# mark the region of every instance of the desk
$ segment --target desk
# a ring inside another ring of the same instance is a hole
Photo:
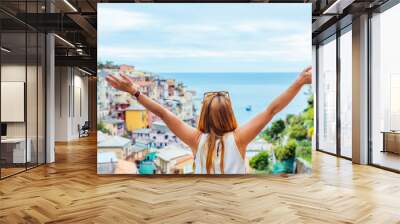
[[[2,159],[5,159],[6,163],[22,163],[31,162],[31,139],[28,138],[26,142],[28,143],[25,152],[25,138],[8,138],[4,139],[1,139],[1,155]]]
[[[383,136],[383,148],[382,152],[390,152],[398,154],[400,154],[400,131],[384,131],[382,132]]]

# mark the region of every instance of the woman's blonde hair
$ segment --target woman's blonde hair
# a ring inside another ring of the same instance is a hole
[[[217,140],[220,140],[221,158],[220,167],[222,174],[224,170],[224,151],[225,151],[223,138],[224,134],[230,132],[234,131],[237,127],[237,123],[232,107],[231,101],[227,93],[221,92],[213,92],[215,93],[205,94],[201,111],[198,124],[198,129],[203,133],[207,133],[208,135],[206,143],[202,146],[202,150],[207,151],[206,164],[206,168],[207,174],[211,174],[211,168],[213,168],[214,159],[213,157],[216,145]]]

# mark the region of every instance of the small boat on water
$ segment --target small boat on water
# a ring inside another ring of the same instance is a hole
[[[249,105],[244,109],[247,111],[251,111],[252,109],[251,105]]]

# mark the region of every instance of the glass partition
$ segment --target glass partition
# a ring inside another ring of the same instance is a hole
[[[4,178],[11,175],[21,172],[45,162],[45,61],[46,57],[45,48],[46,40],[44,34],[32,27],[16,19],[11,15],[0,12],[0,45],[1,49],[0,66],[0,88],[1,92],[0,103],[1,138],[0,151],[0,178]],[[43,1],[20,1],[16,4],[2,1],[0,7],[6,7],[9,9],[14,9],[19,13],[39,13],[43,11]]]
[[[38,65],[37,67],[38,59],[38,50],[37,48],[38,36],[36,32],[27,31],[27,36],[27,81],[26,100],[27,108],[26,106],[27,120],[27,150],[31,152],[30,155],[30,159],[27,164],[28,168],[33,167],[37,165],[37,161],[38,153],[37,155],[38,143],[37,139],[38,125],[38,108],[37,106],[38,90],[37,86],[38,82]]]
[[[336,42],[335,35],[328,40],[320,45],[318,49],[318,120],[318,150],[325,151],[331,153],[336,153],[336,83]]]
[[[1,57],[1,104],[0,108],[1,112],[2,136],[1,143],[2,178],[26,170],[26,162],[30,162],[31,152],[26,150],[27,145],[26,136],[27,131],[25,107],[27,66],[26,65],[27,56],[26,47],[26,32],[2,32],[1,37],[2,56]]]

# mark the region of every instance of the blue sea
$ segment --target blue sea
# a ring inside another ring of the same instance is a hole
[[[205,91],[228,91],[232,101],[236,118],[239,124],[242,124],[249,120],[258,113],[264,110],[271,102],[291,85],[298,76],[298,73],[161,73],[159,77],[171,79],[174,79],[178,82],[182,82],[187,88],[196,91],[196,103],[198,109]],[[304,86],[301,91],[287,107],[273,119],[285,118],[287,114],[298,114],[306,108],[307,104],[308,93],[310,88],[309,86]],[[246,110],[247,106],[251,106],[251,111]]]

